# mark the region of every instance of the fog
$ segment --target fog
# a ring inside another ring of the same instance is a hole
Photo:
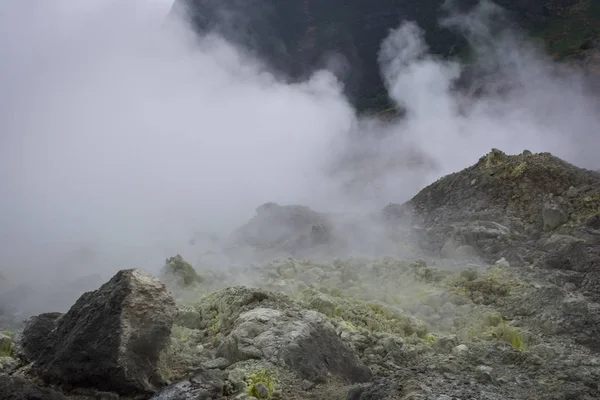
[[[134,1],[4,0],[0,5],[0,183],[0,270],[9,282],[54,285],[94,273],[106,279],[120,268],[142,267],[155,272],[168,255],[192,253],[188,240],[197,231],[224,235],[251,218],[261,203],[302,204],[321,211],[375,211],[390,202],[403,202],[440,176],[467,167],[495,146],[508,153],[549,151],[585,168],[599,168],[598,102],[579,70],[559,68],[541,51],[514,31],[501,31],[492,39],[487,21],[500,12],[490,3],[484,3],[467,15],[457,15],[440,22],[464,32],[474,48],[477,95],[454,90],[453,82],[460,76],[461,65],[429,55],[419,26],[402,20],[382,44],[379,60],[391,99],[407,109],[407,118],[393,123],[359,116],[343,94],[343,85],[329,71],[317,71],[305,82],[290,84],[276,77],[266,64],[213,34],[198,39],[183,19],[162,23],[171,6],[170,1]]]

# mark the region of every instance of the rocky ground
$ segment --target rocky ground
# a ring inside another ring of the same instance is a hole
[[[330,215],[299,206],[281,206],[271,203],[259,207],[256,217],[193,266],[177,255],[167,260],[160,276],[154,277],[138,269],[124,270],[96,290],[83,294],[67,313],[48,313],[33,317],[15,327],[6,309],[0,322],[12,330],[0,333],[0,399],[153,399],[157,400],[192,399],[403,399],[444,400],[461,399],[600,399],[600,174],[578,168],[546,153],[509,156],[495,149],[472,167],[445,177],[427,187],[406,204],[393,205],[369,216]]]

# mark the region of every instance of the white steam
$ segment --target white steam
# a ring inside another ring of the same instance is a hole
[[[390,202],[402,202],[439,176],[468,166],[494,146],[512,154],[523,150],[550,151],[583,167],[598,168],[597,150],[599,146],[597,103],[586,92],[581,74],[555,74],[553,64],[531,46],[522,46],[509,31],[493,41],[481,21],[498,11],[487,3],[465,16],[456,16],[445,22],[464,31],[475,46],[486,94],[478,98],[453,91],[453,83],[462,70],[458,64],[429,55],[419,27],[405,22],[382,43],[380,61],[391,98],[408,109],[407,119],[396,123],[357,118],[333,74],[321,70],[301,84],[289,84],[275,78],[260,61],[214,35],[197,39],[184,23],[162,24],[169,2],[133,1],[5,0],[0,6],[0,177],[2,192],[0,203],[0,271],[15,280],[60,281],[97,272],[106,278],[117,269],[142,266],[152,269],[170,254],[186,254],[186,243],[194,231],[226,233],[252,216],[256,207],[266,201],[307,205],[324,211],[341,209],[374,210]],[[83,252],[83,261],[64,262],[64,254],[84,246],[100,250],[101,256]]]

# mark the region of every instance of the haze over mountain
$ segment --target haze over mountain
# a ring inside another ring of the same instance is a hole
[[[477,6],[478,0],[377,0],[358,0],[350,3],[344,0],[292,0],[284,2],[275,0],[228,1],[200,0],[176,0],[175,10],[184,8],[198,32],[214,31],[256,53],[279,71],[296,79],[304,79],[317,68],[329,68],[345,83],[345,92],[360,109],[379,111],[392,104],[385,96],[385,86],[381,77],[378,56],[380,44],[402,20],[413,21],[424,30],[426,42],[431,53],[446,57],[469,59],[468,32],[455,30],[438,22],[453,11],[460,10],[467,11]],[[598,40],[600,34],[600,4],[587,0],[500,0],[495,3],[506,11],[506,18],[493,17],[496,27],[489,25],[484,28],[494,32],[511,23],[541,41],[539,45],[558,59],[577,60],[592,60],[597,69]]]

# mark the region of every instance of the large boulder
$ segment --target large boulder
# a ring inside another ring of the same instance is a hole
[[[231,363],[236,363],[249,360],[263,360],[275,366],[291,372],[300,378],[315,382],[324,382],[334,379],[355,383],[368,381],[371,377],[371,371],[361,363],[354,352],[338,336],[335,329],[324,314],[302,308],[283,295],[241,287],[231,287],[209,295],[196,306],[197,319],[189,326],[195,329],[204,330],[207,343],[201,344],[215,347],[215,356],[226,359]]]
[[[275,203],[265,203],[257,208],[256,215],[245,224],[233,232],[227,243],[227,255],[242,264],[246,264],[250,260],[265,262],[291,257],[325,261],[337,257],[359,256],[395,252],[398,247],[396,238],[389,236],[385,226],[377,214],[365,214],[349,212],[318,212],[304,206],[294,205],[279,205]]]
[[[256,308],[240,315],[234,328],[217,349],[217,355],[234,362],[252,359],[263,359],[294,372],[300,378],[319,383],[327,382],[332,378],[354,383],[368,381],[371,377],[370,371],[360,363],[355,355],[338,337],[334,328],[323,314],[313,311],[287,312],[270,308]]]
[[[21,360],[28,363],[35,361],[39,355],[54,345],[54,337],[52,333],[56,327],[58,319],[64,314],[60,313],[45,313],[30,318],[24,321],[23,325],[17,333],[16,340],[16,353]]]
[[[19,356],[33,363],[32,371],[47,383],[78,387],[86,387],[115,392],[124,395],[151,394],[155,392],[163,382],[156,372],[159,357],[169,341],[173,321],[177,311],[175,302],[163,283],[138,269],[120,270],[112,279],[97,290],[84,293],[65,315],[48,314],[40,316],[26,324],[18,336],[18,347]]]

